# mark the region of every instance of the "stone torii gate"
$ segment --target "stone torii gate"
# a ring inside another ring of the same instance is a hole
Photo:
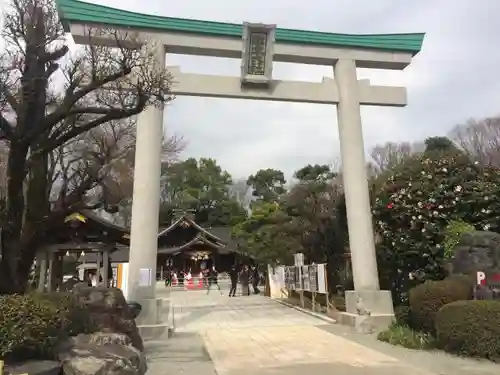
[[[123,32],[134,30],[139,36],[139,40],[154,40],[158,45],[157,64],[165,66],[166,54],[185,54],[242,59],[242,75],[237,77],[184,73],[177,67],[169,68],[175,79],[172,93],[176,95],[332,104],[337,105],[337,112],[350,243],[355,291],[346,292],[347,318],[355,316],[361,298],[364,307],[383,324],[390,322],[394,314],[390,292],[380,290],[375,250],[360,110],[360,105],[392,106],[402,107],[407,104],[405,87],[372,86],[368,80],[358,80],[356,68],[404,70],[421,48],[425,34],[351,35],[278,28],[274,25],[252,24],[234,24],[146,15],[73,0],[56,0],[61,18],[67,31],[71,33],[76,43],[88,43],[89,28],[110,27]],[[160,155],[163,132],[163,108],[150,107],[138,116],[133,197],[128,298],[139,301],[144,307],[139,320],[144,324],[158,324],[154,276],[156,272],[160,177]],[[332,66],[334,79],[324,78],[322,82],[276,81],[272,76],[273,61]],[[94,42],[109,43],[109,39]]]

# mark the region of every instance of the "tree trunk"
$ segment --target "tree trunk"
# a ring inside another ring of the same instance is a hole
[[[19,282],[22,288],[26,287],[36,254],[47,226],[50,213],[50,202],[49,198],[51,185],[48,180],[48,156],[44,154],[33,159],[31,164],[26,195],[26,212],[25,219],[21,236],[21,256],[19,261],[17,270]]]
[[[47,156],[41,156],[33,160],[29,173],[26,195],[24,193],[25,169],[27,152],[19,144],[10,150],[8,165],[8,195],[7,210],[2,237],[2,258],[0,262],[0,294],[21,293],[25,291],[30,273],[41,238],[46,229],[49,212],[47,169]]]
[[[23,291],[17,272],[18,267],[21,254],[21,242],[20,242],[23,225],[24,210],[25,206],[23,189],[24,185],[27,148],[13,141],[11,145],[7,165],[7,208],[2,232],[0,270],[0,294],[14,293]]]

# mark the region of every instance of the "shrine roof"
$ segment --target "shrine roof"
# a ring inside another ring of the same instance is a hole
[[[60,18],[68,31],[70,23],[84,23],[169,32],[187,33],[210,36],[217,36],[242,39],[243,29],[242,24],[228,23],[169,17],[133,12],[76,0],[55,0]],[[344,34],[283,28],[277,28],[275,38],[277,43],[311,45],[354,48],[364,48],[382,51],[408,52],[414,55],[420,52],[425,34],[421,33],[375,34]]]
[[[158,250],[158,254],[175,255],[186,250],[188,250],[192,247],[198,245],[206,245],[211,248],[221,253],[231,253],[232,251],[226,248],[225,244],[219,243],[215,243],[209,240],[205,236],[199,235],[194,238],[188,242],[180,246],[160,249]]]
[[[159,239],[166,236],[177,228],[185,228],[192,227],[205,237],[213,242],[225,244],[225,241],[214,234],[209,230],[202,227],[198,224],[191,218],[187,215],[183,215],[168,227],[162,230],[158,235]]]
[[[91,243],[113,243],[128,244],[130,238],[128,230],[124,227],[118,225],[108,220],[89,210],[84,210],[68,215],[58,222],[55,222],[46,234],[46,241],[52,243],[71,243],[75,241],[81,241]]]

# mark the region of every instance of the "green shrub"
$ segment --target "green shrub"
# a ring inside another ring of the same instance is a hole
[[[435,340],[431,334],[414,331],[409,327],[405,325],[396,324],[392,325],[386,330],[379,333],[377,338],[381,341],[386,342],[392,345],[397,345],[412,349],[431,349],[435,347]]]
[[[409,306],[401,305],[402,306],[397,306],[395,309],[395,315],[396,323],[400,325],[410,326],[410,308]]]
[[[40,358],[49,359],[53,357],[53,352],[56,345],[67,337],[92,330],[92,326],[90,317],[85,310],[71,295],[62,293],[52,293],[48,294],[32,293],[33,294],[0,296],[0,357],[9,360],[20,360]]]
[[[436,327],[438,343],[440,347],[449,352],[474,357],[480,357],[492,360],[500,360],[500,301],[475,300],[473,301],[457,301],[446,305],[440,309],[436,316]]]
[[[412,328],[423,332],[435,334],[435,326],[434,321],[436,313],[446,304],[456,301],[472,299],[472,286],[468,277],[455,276],[451,278],[439,281],[428,281],[411,289],[409,293],[410,310],[410,319]]]

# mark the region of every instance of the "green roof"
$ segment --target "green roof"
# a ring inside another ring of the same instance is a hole
[[[243,27],[241,24],[235,24],[158,16],[132,12],[100,5],[92,4],[76,0],[55,0],[58,8],[60,17],[69,32],[68,25],[72,23],[87,23],[170,32],[191,33],[199,35],[207,35],[242,38]],[[320,45],[325,46],[340,47],[365,48],[383,51],[400,51],[417,54],[421,49],[425,33],[359,35],[330,33],[314,31],[276,28],[276,42],[288,44]]]

